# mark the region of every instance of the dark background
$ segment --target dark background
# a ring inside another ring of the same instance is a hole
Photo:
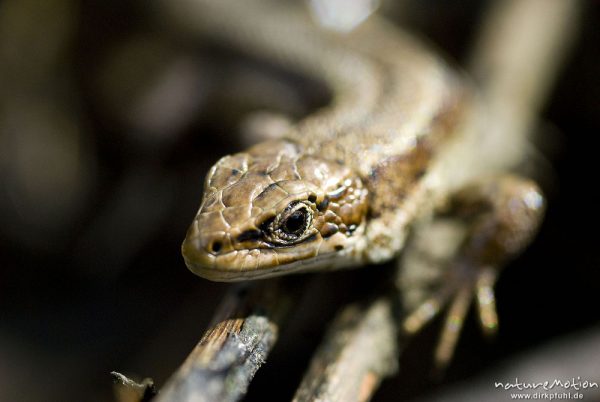
[[[194,346],[228,286],[194,277],[184,266],[178,247],[198,206],[205,172],[218,157],[241,149],[232,122],[239,113],[227,108],[234,84],[223,76],[223,61],[229,78],[255,74],[251,68],[233,66],[228,55],[215,55],[164,28],[153,11],[138,3],[122,2],[4,0],[0,7],[0,400],[102,401],[111,399],[110,370],[154,378],[160,387]],[[599,328],[600,260],[598,253],[598,151],[596,137],[600,131],[600,86],[598,82],[599,2],[588,2],[582,15],[578,36],[541,116],[539,134],[541,149],[548,151],[552,167],[545,184],[550,206],[540,234],[530,248],[502,274],[497,289],[500,330],[494,343],[483,340],[472,317],[468,320],[454,360],[444,381],[435,382],[428,374],[439,323],[429,326],[411,345],[401,360],[402,375],[386,382],[375,400],[403,400],[428,394],[561,337]],[[316,297],[308,295],[298,301],[299,309],[317,310],[310,328],[287,327],[267,364],[260,370],[249,392],[248,400],[289,399],[326,324],[348,296],[369,282],[370,271],[331,273]],[[422,33],[454,59],[463,59],[485,2],[429,1],[406,7],[401,22]],[[318,89],[306,103],[287,100],[283,109],[298,117],[323,100]],[[266,83],[264,105],[269,106],[268,95],[286,97],[290,89],[289,77],[275,76],[276,85]],[[600,356],[600,346],[589,353]]]

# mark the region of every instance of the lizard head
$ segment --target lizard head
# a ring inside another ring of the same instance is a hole
[[[367,191],[358,175],[340,163],[305,154],[300,146],[290,141],[278,140],[258,144],[245,152],[223,157],[212,167],[206,178],[202,203],[182,245],[182,251],[187,267],[199,276],[218,281],[231,281],[252,279],[331,267],[351,265],[362,251],[363,243],[361,234],[364,230],[367,211]]]

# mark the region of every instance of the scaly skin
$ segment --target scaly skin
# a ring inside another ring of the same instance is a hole
[[[200,11],[189,18],[190,22],[207,37],[325,83],[333,95],[331,105],[302,120],[280,139],[256,145],[245,152],[222,158],[211,170],[206,180],[203,202],[181,248],[187,265],[196,274],[215,281],[233,281],[260,278],[291,273],[349,267],[389,260],[402,250],[408,230],[420,218],[432,215],[437,205],[474,178],[506,170],[504,166],[491,166],[486,155],[502,153],[502,149],[485,150],[484,132],[472,117],[479,112],[469,85],[423,44],[374,16],[354,31],[345,34],[328,32],[320,28],[301,10],[280,3],[194,0]]]
[[[204,198],[198,215],[189,230],[182,249],[187,263],[198,275],[217,280],[243,279],[249,276],[264,276],[301,269],[304,261],[319,261],[323,256],[332,255],[341,258],[344,250],[358,250],[362,248],[349,246],[364,236],[367,208],[367,192],[361,180],[345,165],[325,160],[305,153],[300,146],[288,141],[271,141],[254,146],[246,152],[222,158],[211,170],[206,180]],[[334,258],[330,264],[338,262]]]

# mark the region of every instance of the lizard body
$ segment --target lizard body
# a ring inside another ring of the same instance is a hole
[[[183,253],[188,267],[197,274],[215,280],[243,280],[297,272],[345,267],[389,260],[402,249],[407,231],[416,219],[431,212],[440,199],[475,176],[497,170],[498,166],[482,168],[486,153],[476,150],[479,134],[468,122],[474,104],[470,86],[437,55],[417,40],[375,16],[350,33],[331,32],[317,26],[307,13],[274,3],[267,10],[264,3],[221,1],[202,4],[205,19],[197,22],[207,35],[277,64],[323,81],[333,94],[331,105],[301,121],[280,139],[256,145],[246,152],[222,158],[208,173],[202,204],[183,244]],[[285,231],[282,225],[292,215],[302,229]]]

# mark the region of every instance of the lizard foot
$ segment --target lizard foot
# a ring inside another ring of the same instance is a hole
[[[537,230],[544,210],[544,200],[538,187],[532,181],[509,175],[491,179],[484,182],[470,185],[453,194],[440,216],[457,218],[466,229],[466,233],[460,245],[445,265],[438,290],[427,297],[407,316],[403,323],[404,332],[411,335],[417,332],[444,308],[449,305],[439,342],[434,355],[435,366],[439,371],[443,371],[452,358],[469,307],[474,297],[478,308],[480,325],[485,335],[494,335],[499,325],[493,288],[500,270],[528,244]]]

